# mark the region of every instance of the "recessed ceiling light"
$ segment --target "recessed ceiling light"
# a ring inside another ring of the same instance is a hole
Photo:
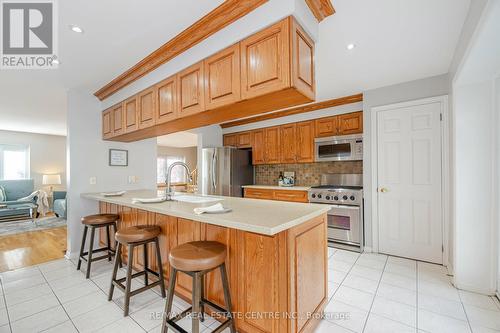
[[[82,28],[78,26],[74,25],[71,25],[69,26],[72,31],[78,33],[82,33],[84,32]]]
[[[345,47],[349,50],[353,50],[356,46],[355,44],[351,43],[349,44]]]

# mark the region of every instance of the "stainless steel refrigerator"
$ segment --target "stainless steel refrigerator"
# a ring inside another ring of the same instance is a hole
[[[201,193],[209,195],[217,195],[237,197],[243,197],[243,192],[242,185],[249,185],[253,184],[254,178],[254,169],[252,165],[251,151],[247,150],[242,150],[232,147],[222,147],[218,148],[205,148],[202,150],[201,177]]]

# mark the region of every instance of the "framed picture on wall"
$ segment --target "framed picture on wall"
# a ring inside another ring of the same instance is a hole
[[[114,149],[109,149],[109,166],[128,166],[128,150]]]

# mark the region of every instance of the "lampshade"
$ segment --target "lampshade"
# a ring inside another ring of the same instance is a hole
[[[43,177],[42,181],[43,185],[60,185],[61,183],[61,178],[60,174],[52,174],[50,175],[43,175]]]

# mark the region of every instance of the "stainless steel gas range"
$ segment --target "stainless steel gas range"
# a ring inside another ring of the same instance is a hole
[[[331,208],[328,214],[328,240],[329,246],[347,249],[362,252],[364,244],[363,200],[362,174],[322,174],[321,179],[321,185],[313,187],[309,190],[308,196],[311,203],[328,204]]]

